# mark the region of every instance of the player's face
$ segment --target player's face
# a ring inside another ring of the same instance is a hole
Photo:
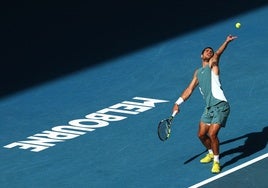
[[[203,59],[210,59],[214,54],[213,50],[209,48],[208,48],[206,49],[205,49],[202,56],[203,56]]]
[[[205,49],[205,50],[203,55],[209,58],[211,58],[213,55],[214,54],[212,49],[209,48]]]

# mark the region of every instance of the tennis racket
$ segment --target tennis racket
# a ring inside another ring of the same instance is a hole
[[[163,141],[167,140],[170,136],[171,132],[171,128],[172,122],[176,113],[175,111],[173,114],[173,115],[166,119],[164,119],[159,122],[157,132],[158,132],[158,136],[161,141]]]

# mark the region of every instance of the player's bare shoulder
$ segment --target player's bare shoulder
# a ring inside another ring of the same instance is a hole
[[[197,73],[198,75],[198,70],[197,68],[194,72],[194,73],[193,77],[192,82],[195,88],[197,86],[199,82],[198,80]]]

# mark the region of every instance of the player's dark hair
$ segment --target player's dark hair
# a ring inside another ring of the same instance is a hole
[[[204,51],[207,49],[211,49],[214,55],[214,51],[212,47],[206,47],[202,50],[201,55],[203,55]]]

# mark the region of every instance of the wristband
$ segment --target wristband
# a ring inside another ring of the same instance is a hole
[[[181,97],[179,97],[177,101],[175,102],[178,106],[179,105],[184,102],[184,99]]]

